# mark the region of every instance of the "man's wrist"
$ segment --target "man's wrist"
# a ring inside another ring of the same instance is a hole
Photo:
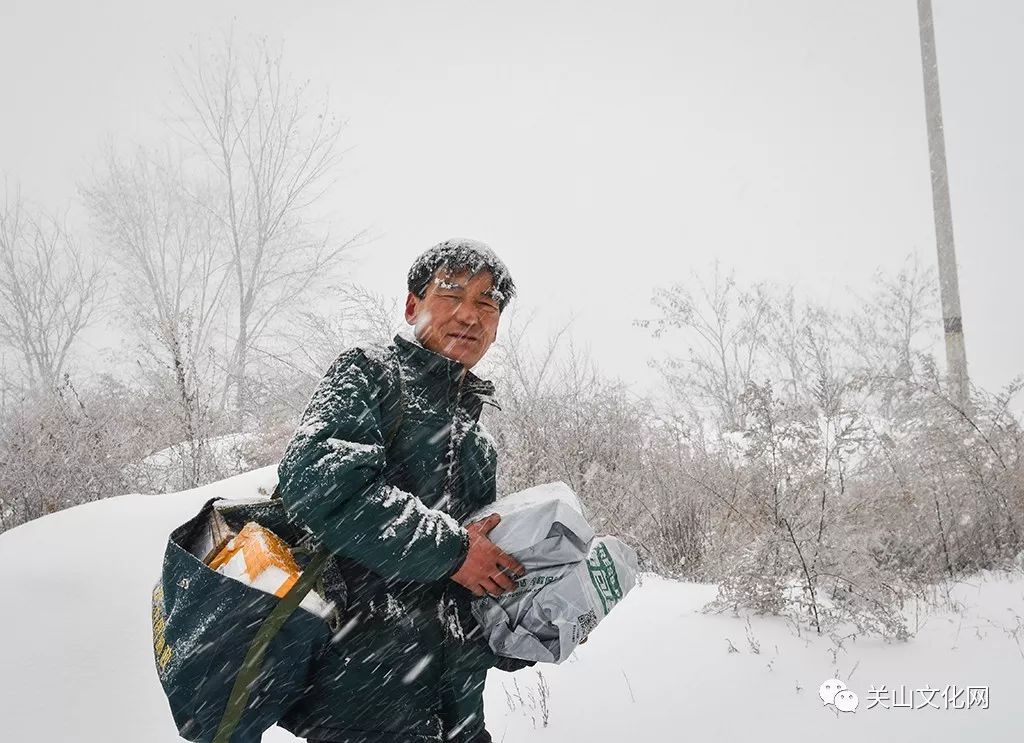
[[[463,565],[468,555],[469,547],[469,532],[464,528],[459,528],[459,534],[461,541],[461,546],[453,565],[447,573],[443,576],[443,579],[450,579]]]

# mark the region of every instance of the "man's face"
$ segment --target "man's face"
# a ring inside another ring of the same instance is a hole
[[[467,272],[452,274],[441,268],[427,286],[422,299],[410,292],[407,298],[405,313],[406,322],[415,327],[415,336],[424,347],[471,368],[482,358],[495,339],[500,313],[498,302],[490,294],[493,279],[490,272],[484,271],[474,274]]]

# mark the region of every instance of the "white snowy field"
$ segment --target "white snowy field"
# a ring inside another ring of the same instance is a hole
[[[953,588],[957,609],[917,616],[918,636],[905,644],[862,638],[837,644],[795,629],[778,618],[702,614],[699,609],[716,594],[713,586],[672,582],[649,574],[573,656],[560,666],[540,666],[511,674],[493,671],[486,690],[486,718],[495,740],[505,742],[746,740],[767,741],[929,741],[1021,741],[1024,729],[1024,576],[987,574]],[[274,485],[275,468],[269,467],[186,493],[152,496],[128,495],[71,509],[27,524],[0,535],[0,648],[0,739],[6,743],[70,742],[81,743],[156,743],[178,739],[155,673],[151,647],[150,590],[158,575],[167,533],[213,495],[244,496]],[[857,712],[843,713],[819,700],[819,685],[836,676],[860,697]],[[967,697],[967,687],[988,688],[988,708]],[[276,743],[295,739],[275,728],[264,739]],[[870,694],[884,685],[889,694]]]

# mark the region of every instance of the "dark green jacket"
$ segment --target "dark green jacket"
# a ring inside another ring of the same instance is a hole
[[[484,404],[492,404],[493,385],[464,370],[464,366],[397,335],[389,346],[352,349],[340,354],[316,389],[279,467],[279,491],[289,512],[312,531],[334,555],[348,590],[339,633],[313,672],[304,702],[290,710],[281,724],[300,737],[352,743],[399,743],[432,740],[467,741],[483,729],[482,689],[487,667],[498,666],[510,670],[527,664],[499,662],[482,641],[467,608],[471,594],[449,579],[465,559],[469,538],[459,523],[471,512],[495,500],[496,449],[478,422]]]

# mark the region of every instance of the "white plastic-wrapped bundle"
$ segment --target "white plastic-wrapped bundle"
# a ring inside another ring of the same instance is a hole
[[[584,517],[582,505],[574,492],[563,482],[553,482],[532,487],[505,497],[469,516],[465,523],[481,520],[492,513],[497,513],[502,517],[499,523],[487,537],[522,563],[525,569],[542,568],[577,562],[586,556],[596,533]]]
[[[470,517],[466,522],[477,520],[493,512],[501,513],[502,519],[489,536],[497,545],[523,562],[528,574],[518,581],[517,588],[498,597],[484,597],[473,602],[472,610],[492,650],[501,656],[552,663],[562,663],[635,584],[638,570],[636,551],[613,536],[594,538],[593,529],[586,523],[576,495],[563,483],[549,483],[508,497]]]

